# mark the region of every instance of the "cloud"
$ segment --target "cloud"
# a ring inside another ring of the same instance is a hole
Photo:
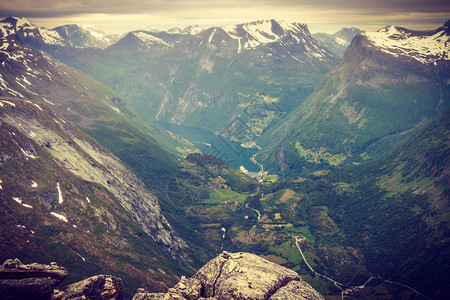
[[[449,12],[450,8],[446,1],[438,0],[379,0],[375,1],[357,0],[276,0],[218,0],[214,1],[206,0],[195,0],[191,1],[181,0],[70,0],[63,1],[57,0],[9,0],[0,2],[0,11],[5,15],[21,15],[25,17],[36,17],[47,18],[83,14],[127,14],[168,13],[180,11],[188,11],[198,9],[215,9],[252,8],[258,11],[261,7],[283,8],[307,8],[331,10],[353,10],[365,14],[390,14],[414,12]]]
[[[353,26],[368,30],[375,30],[389,24],[415,28],[426,24],[427,29],[439,27],[450,15],[450,6],[442,0],[378,0],[374,1],[362,0],[217,0],[64,0],[0,0],[0,14],[5,17],[10,15],[26,17],[38,25],[49,27],[70,23],[87,24],[92,24],[98,28],[112,32],[120,32],[145,28],[151,26],[161,29],[166,29],[176,26],[185,26],[193,24],[199,24],[206,27],[241,23],[261,19],[281,19],[287,21],[295,21],[306,23],[317,30],[331,32],[345,26]]]

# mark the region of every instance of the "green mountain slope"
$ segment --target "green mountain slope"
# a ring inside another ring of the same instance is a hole
[[[241,243],[241,249],[253,249],[264,255],[281,257],[289,267],[296,269],[305,274],[310,274],[308,267],[301,260],[297,251],[289,250],[296,246],[289,235],[300,234],[307,239],[301,245],[308,261],[315,270],[347,285],[359,285],[372,275],[379,275],[386,279],[408,285],[434,299],[448,299],[449,257],[450,244],[449,185],[449,163],[450,109],[441,115],[411,132],[390,155],[372,162],[338,170],[314,172],[308,175],[279,182],[251,199],[251,207],[258,209],[261,215],[260,230],[250,229],[251,240],[242,235],[249,229],[243,226],[238,232],[235,241]],[[325,292],[324,283],[317,282],[317,278],[310,278],[310,283]],[[271,233],[267,233],[266,228],[279,228]],[[270,237],[278,233],[278,243]],[[328,289],[333,290],[331,283]],[[398,298],[413,296],[398,296]]]
[[[409,130],[421,122],[432,118],[449,107],[450,91],[447,83],[450,77],[449,59],[445,55],[445,42],[450,36],[448,23],[435,31],[415,32],[395,27],[387,27],[375,33],[358,34],[347,50],[344,59],[340,65],[328,73],[314,93],[282,124],[270,130],[257,142],[264,150],[258,154],[261,163],[268,166],[271,171],[283,170],[297,174],[309,170],[333,167],[380,157],[393,149],[392,145],[401,133]],[[428,39],[443,48],[434,54],[435,48],[430,48],[428,54],[416,53],[414,39]],[[385,48],[373,41],[374,36],[388,44],[394,43],[396,34],[403,37],[397,40],[398,44],[404,41],[407,53],[394,53],[400,48]],[[377,147],[378,153],[371,151],[371,147]]]
[[[151,124],[132,109],[111,89],[78,70],[67,66],[54,59],[47,54],[36,50],[30,46],[22,43],[13,36],[2,38],[2,44],[0,54],[0,61],[5,67],[0,70],[1,81],[0,95],[26,98],[38,100],[49,104],[51,108],[62,116],[74,122],[136,171],[148,185],[158,191],[163,190],[176,166],[177,162],[176,157],[181,157],[183,152],[189,152],[194,151],[191,144]]]
[[[157,198],[132,171],[107,150],[68,121],[51,112],[47,106],[37,101],[1,97],[0,103],[0,210],[2,215],[0,230],[0,257],[4,260],[15,256],[25,262],[48,262],[55,261],[68,267],[71,282],[100,273],[111,273],[123,278],[129,296],[134,293],[138,286],[147,286],[152,289],[163,291],[170,282],[177,283],[179,275],[189,273],[189,267],[183,268],[168,252],[189,264],[189,258],[183,254],[182,248],[188,246],[174,232],[161,212]]]

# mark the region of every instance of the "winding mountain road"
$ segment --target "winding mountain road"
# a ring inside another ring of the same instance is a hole
[[[296,245],[303,259],[303,260],[310,270],[315,275],[317,275],[330,281],[337,287],[341,290],[341,299],[343,300],[345,292],[350,291],[356,289],[362,289],[372,280],[376,278],[378,278],[384,281],[385,282],[397,285],[399,285],[410,290],[423,297],[431,300],[431,298],[423,294],[411,287],[401,283],[388,280],[385,279],[380,276],[376,275],[369,278],[363,285],[355,286],[348,286],[345,290],[342,288],[347,286],[334,280],[324,275],[319,273],[312,268],[307,261],[299,245],[299,239],[296,237],[292,237],[296,240]]]
[[[341,290],[341,299],[343,300],[344,298],[344,294],[345,290],[342,287],[345,285],[343,284],[338,282],[320,273],[319,273],[312,268],[307,261],[299,245],[299,240],[297,237],[293,237],[295,238],[296,245],[305,263],[311,271],[312,272],[316,275],[320,277],[324,278],[332,282],[333,282],[333,284]]]
[[[246,205],[246,208],[249,208],[253,210],[258,214],[257,218],[258,222],[259,223],[261,215],[259,211],[257,209],[251,208],[248,206],[248,202]],[[257,225],[252,226],[254,227]]]

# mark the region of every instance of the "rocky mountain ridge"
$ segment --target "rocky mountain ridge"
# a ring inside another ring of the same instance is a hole
[[[116,42],[120,38],[120,34],[108,34],[100,30],[98,30],[91,25],[80,26],[76,24],[70,24],[56,27],[52,29],[60,34],[59,35],[67,41],[73,46],[78,47],[94,47],[98,48],[103,49]]]
[[[89,25],[82,27],[74,24],[59,26],[52,29],[36,26],[25,18],[21,17],[8,17],[0,21],[0,27],[1,37],[6,37],[11,35],[15,35],[22,41],[38,49],[51,52],[55,51],[61,47],[93,47],[104,48],[115,42],[119,37],[119,35],[111,34],[107,34]]]
[[[0,29],[2,38],[7,37],[12,35],[16,35],[20,40],[24,42],[40,49],[46,49],[48,50],[55,49],[58,47],[65,47],[70,46],[70,43],[60,36],[59,33],[53,30],[40,27],[34,25],[26,19],[22,17],[9,17],[0,21]]]
[[[334,53],[340,57],[344,56],[345,51],[350,44],[356,34],[362,32],[360,29],[353,27],[351,28],[343,28],[337,32],[333,34],[321,33],[314,33],[312,36],[321,44],[325,46]]]
[[[435,30],[425,31],[415,31],[400,27],[392,26],[385,27],[376,32],[366,33],[362,35],[376,48],[395,57],[402,57],[410,59],[414,59],[425,64],[437,64],[438,61],[442,60],[446,61],[450,60],[449,48],[450,38],[450,21],[447,21],[443,26]]]
[[[335,60],[333,54],[319,46],[317,42],[312,37],[306,24],[292,23],[273,19],[220,27],[214,27],[202,30],[199,27],[191,26],[184,29],[174,29],[166,31],[160,31],[154,32],[140,30],[128,33],[141,41],[142,45],[146,45],[146,49],[141,46],[140,51],[150,51],[156,48],[166,47],[184,47],[188,48],[193,46],[202,47],[214,46],[218,49],[222,49],[223,55],[230,55],[230,52],[238,54],[260,47],[278,48],[274,51],[266,48],[266,51],[269,51],[268,56],[275,55],[275,51],[291,48],[283,53],[287,57],[299,61],[308,60],[312,61],[317,60],[321,60],[327,62],[331,62]],[[133,44],[126,45],[126,43],[118,41],[121,46],[121,52],[126,47],[133,48]],[[119,47],[116,45],[112,45],[109,50]],[[299,49],[292,48],[292,46],[299,46]]]
[[[140,288],[132,299],[136,300],[157,299],[186,299],[190,300],[205,299],[233,299],[240,300],[249,299],[260,300],[264,299],[279,300],[324,300],[323,296],[302,280],[300,276],[295,272],[250,253],[232,253],[224,252],[203,266],[192,278],[182,277],[180,281],[166,293],[150,293]],[[123,289],[121,279],[107,275],[97,275],[72,284],[60,290],[53,290],[53,287],[67,276],[67,271],[53,263],[49,266],[36,264],[24,265],[18,259],[6,261],[0,269],[0,289],[4,300],[22,299],[25,295],[31,299],[84,299],[93,300],[108,299],[123,300]],[[41,281],[38,277],[52,276]],[[29,272],[39,268],[41,273]],[[20,277],[24,269],[28,272]],[[53,276],[58,280],[51,280]]]

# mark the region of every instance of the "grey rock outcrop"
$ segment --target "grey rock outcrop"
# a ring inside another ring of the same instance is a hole
[[[51,300],[77,300],[81,299],[94,300],[122,300],[124,297],[122,282],[120,278],[108,275],[97,275],[72,284],[68,286],[62,291],[56,291],[52,296]]]
[[[253,299],[324,299],[321,295],[305,282],[301,278],[296,272],[266,260],[256,255],[248,253],[233,253],[223,252],[200,269],[193,277],[188,279],[184,278],[173,288],[168,291],[165,295],[159,294],[146,293],[141,290],[134,296],[133,300],[162,299],[185,299],[189,300],[208,299],[215,299],[219,300],[230,299],[244,299],[248,300]]]
[[[6,260],[0,268],[0,300],[25,299],[32,299],[36,300],[41,299],[48,299],[51,295],[55,286],[67,277],[68,273],[66,269],[62,267],[58,267],[56,263],[51,263],[51,265],[44,265],[35,263],[26,265],[22,264],[17,258],[13,260],[11,259]]]
[[[308,284],[301,280],[299,281],[291,281],[285,286],[281,288],[274,294],[268,300],[285,300],[296,299],[300,300],[317,299],[324,299],[321,297],[319,298],[317,297],[318,293]]]

